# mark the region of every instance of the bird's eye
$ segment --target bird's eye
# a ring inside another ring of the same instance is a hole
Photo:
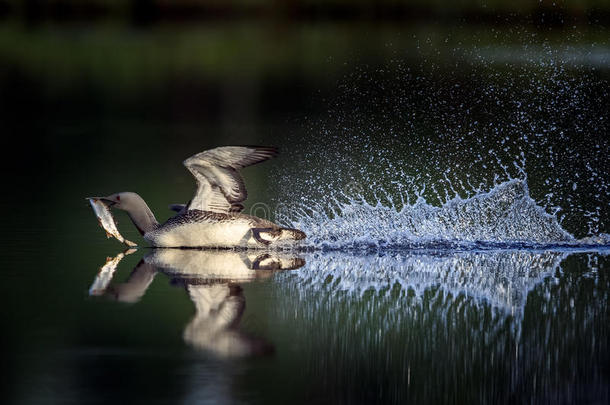
[[[120,201],[120,196],[117,196],[116,199],[118,201]]]

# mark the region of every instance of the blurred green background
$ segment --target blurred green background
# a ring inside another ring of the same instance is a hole
[[[190,182],[177,163],[196,151],[220,144],[275,144],[286,150],[299,137],[325,137],[319,134],[302,134],[304,123],[328,113],[330,101],[338,94],[338,81],[362,67],[373,71],[397,60],[425,76],[434,71],[440,82],[449,77],[473,87],[468,65],[487,49],[486,67],[502,72],[508,61],[528,64],[526,50],[545,59],[545,47],[574,47],[575,65],[591,65],[599,76],[608,77],[606,53],[610,7],[607,1],[532,2],[528,1],[374,1],[110,1],[0,1],[0,129],[18,152],[3,160],[4,168],[14,174],[6,179],[27,195],[47,192],[53,202],[59,191],[71,193],[75,181],[102,178],[95,171],[121,173],[108,180],[112,186],[100,182],[90,193],[111,192],[127,186],[141,193],[165,179],[147,181],[131,172],[134,153],[166,166],[171,184],[178,179],[186,184],[177,194],[184,200],[190,195]],[[167,204],[167,197],[150,195],[153,207]],[[95,157],[103,157],[107,167],[90,167]],[[35,182],[41,189],[21,187]],[[68,175],[73,185],[63,182]]]

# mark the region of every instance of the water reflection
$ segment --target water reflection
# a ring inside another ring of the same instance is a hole
[[[587,263],[579,264],[589,253],[574,255],[564,251],[490,251],[486,252],[398,252],[379,255],[361,255],[345,253],[319,254],[307,258],[308,265],[296,272],[277,275],[275,286],[274,316],[288,328],[304,325],[295,344],[304,355],[302,377],[319,387],[320,395],[337,395],[348,402],[361,399],[385,402],[444,403],[460,398],[464,403],[515,402],[560,403],[585,401],[594,398],[607,398],[608,329],[599,321],[607,316],[608,277],[573,269],[592,268]],[[603,258],[605,253],[595,252],[592,257]],[[346,387],[339,394],[333,387]]]
[[[512,314],[521,313],[525,306],[529,292],[546,277],[553,273],[567,254],[557,251],[502,251],[490,252],[480,251],[461,252],[447,251],[423,252],[393,252],[376,255],[355,255],[350,253],[322,254],[308,259],[309,265],[301,271],[291,276],[298,277],[301,288],[310,288],[314,290],[337,291],[348,293],[345,297],[360,297],[368,291],[374,291],[393,300],[400,296],[405,300],[421,301],[426,292],[432,291],[448,306],[462,296],[473,298],[473,303],[486,303],[496,310]]]
[[[184,287],[195,307],[196,314],[185,328],[183,335],[185,342],[194,347],[222,357],[236,357],[268,354],[273,352],[273,345],[264,339],[250,335],[240,330],[239,326],[244,313],[246,302],[240,283],[268,277],[278,270],[291,270],[302,266],[305,262],[302,258],[277,253],[156,249],[144,256],[134,269],[126,281],[122,283],[113,283],[112,279],[119,263],[125,256],[135,251],[129,250],[107,260],[100,270],[89,291],[90,295],[105,296],[121,302],[136,303],[142,298],[153,281],[157,273],[161,272],[171,277],[174,284]]]
[[[124,284],[112,281],[112,274],[121,257],[109,259],[91,288],[91,293],[133,303],[143,296],[158,273],[171,277],[173,284],[184,288],[195,307],[195,314],[184,328],[183,339],[188,345],[223,358],[275,353],[272,362],[249,362],[245,374],[233,376],[228,386],[238,386],[262,398],[274,398],[277,387],[304,395],[304,399],[327,399],[334,402],[442,403],[447,402],[485,403],[529,403],[608,402],[608,341],[607,311],[610,300],[610,277],[602,269],[607,266],[607,248],[593,252],[513,250],[509,251],[398,251],[372,255],[343,252],[310,252],[301,254],[306,260],[286,254],[276,253],[158,249],[146,254]],[[246,299],[242,286],[266,320],[267,334],[273,334],[273,342],[248,334],[241,325]],[[213,364],[196,360],[193,364],[194,376],[214,374]],[[196,376],[188,395],[209,395],[201,389]],[[273,385],[262,386],[256,376],[267,373]],[[258,279],[268,279],[250,290],[244,283]],[[275,271],[299,267],[296,271]]]

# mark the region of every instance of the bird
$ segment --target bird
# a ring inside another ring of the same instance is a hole
[[[275,157],[279,151],[274,147],[250,146],[222,146],[196,154],[184,160],[183,164],[194,177],[197,183],[196,192],[188,204],[173,204],[168,207],[178,213],[160,225],[151,210],[142,197],[134,192],[120,192],[104,197],[97,197],[111,208],[125,211],[143,238],[154,247],[181,248],[268,248],[278,244],[291,244],[306,238],[305,233],[297,229],[282,227],[266,219],[242,213],[247,194],[244,182],[239,170]]]

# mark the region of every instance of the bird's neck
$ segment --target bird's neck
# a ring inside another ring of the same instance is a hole
[[[142,236],[143,235],[159,226],[159,224],[154,215],[144,200],[140,198],[133,208],[127,210],[128,215]]]

